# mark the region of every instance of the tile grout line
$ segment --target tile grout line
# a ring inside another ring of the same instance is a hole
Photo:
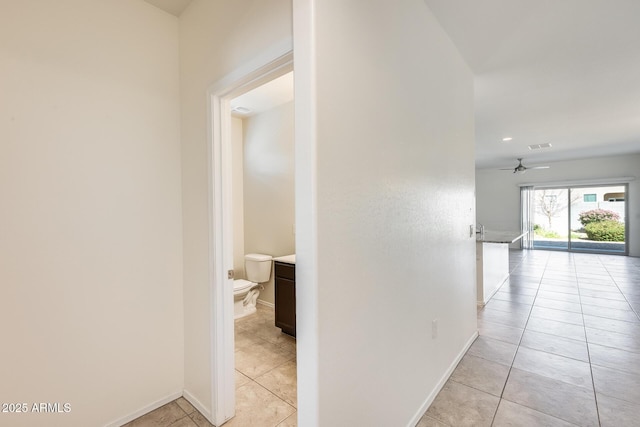
[[[288,418],[297,412],[297,405],[295,406],[276,394],[274,391],[257,381],[259,379],[288,363],[297,359],[297,352],[290,353],[287,349],[285,343],[276,343],[261,336],[254,336],[251,338],[256,339],[265,344],[275,347],[280,351],[287,353],[290,357],[265,372],[262,373],[254,378],[244,373],[236,367],[236,371],[247,377],[249,381],[240,387],[253,383],[270,394],[278,400],[294,410],[283,419],[277,421],[273,426],[276,427],[280,425]],[[248,332],[255,332],[255,329],[267,324],[272,324],[270,319],[265,322],[259,321],[252,324],[248,322],[244,323],[240,328]]]
[[[297,413],[297,408],[274,393],[274,392],[263,385],[252,379],[251,380],[251,381],[245,384],[243,384],[243,386],[250,383],[251,382],[255,383],[255,384],[268,392],[287,405],[294,409],[294,412],[288,415],[283,419],[277,422],[274,427],[276,427],[286,420],[289,417],[295,413]]]
[[[254,381],[256,384],[262,388],[270,393],[278,399],[282,401],[284,403],[291,407],[297,412],[297,407],[286,401],[276,394],[271,390],[265,386],[261,384],[256,381]]]
[[[640,314],[629,301],[627,298],[627,296],[620,288],[615,278],[608,269],[604,266],[605,269],[613,281],[613,282],[618,290],[622,295],[632,311],[636,314],[636,316],[640,322]],[[640,275],[640,270],[639,273]]]
[[[269,393],[270,394],[283,403],[293,409],[293,412],[285,417],[284,419],[277,421],[274,427],[281,425],[284,421],[292,415],[297,413],[298,411],[297,405],[295,406],[276,394],[275,392],[259,382],[257,380],[261,378],[288,363],[296,359],[296,351],[292,356],[281,363],[253,378],[236,368],[237,371],[246,376],[249,380],[246,384],[253,383]],[[276,347],[280,350],[288,352],[283,343],[276,343],[264,338],[261,336],[256,336],[254,337],[265,343]],[[245,330],[250,333],[253,332],[250,328]],[[270,323],[270,319],[266,322],[257,322],[260,323]]]
[[[500,397],[500,401],[498,407],[503,400],[507,400],[502,397],[511,373],[511,371],[513,368],[513,364],[520,348],[524,334],[529,321],[530,314],[524,326],[523,333],[517,346],[516,353],[513,360],[504,386]],[[539,410],[520,403],[515,403],[522,406],[556,419],[567,423],[572,424],[572,423],[566,420],[554,415],[548,414]],[[547,270],[547,265],[551,256],[550,254],[549,254],[545,263],[545,268],[543,269],[543,273],[540,279],[540,284],[544,278],[544,274]],[[532,306],[531,311],[532,311],[536,301],[538,292],[536,292]],[[493,418],[492,425],[494,424],[495,418],[495,413]],[[575,263],[574,265],[573,260],[571,265],[575,267]],[[585,335],[585,343],[586,341],[586,333]]]
[[[582,306],[582,297],[581,293],[580,282],[578,278],[575,263],[574,264],[574,269],[576,276],[578,288],[578,295],[580,302],[583,324],[583,328],[585,336],[586,345],[587,351],[587,355],[589,363],[589,368],[591,377],[591,381],[593,389],[593,393],[596,409],[596,413],[599,427],[601,426],[600,413],[597,394],[596,390],[594,374],[593,373],[593,365],[591,359],[589,340],[587,333],[585,320],[584,317],[584,312]],[[602,264],[598,255],[597,260]]]
[[[548,414],[545,407],[538,408],[534,405],[518,403],[505,398],[506,387],[511,379],[511,375],[515,366],[515,360],[522,352],[522,348],[529,348],[523,345],[524,341],[524,334],[527,333],[531,320],[535,320],[537,317],[533,315],[533,309],[539,306],[543,299],[542,293],[546,277],[552,280],[559,275],[563,275],[562,271],[564,270],[565,278],[574,280],[573,284],[575,290],[574,295],[570,301],[579,304],[579,308],[577,305],[563,306],[559,304],[559,308],[547,307],[554,313],[572,312],[577,314],[568,317],[573,323],[565,322],[566,317],[562,320],[552,318],[548,320],[557,322],[561,324],[571,325],[576,329],[572,330],[574,338],[553,334],[549,330],[541,332],[541,336],[555,336],[564,340],[568,340],[567,345],[570,341],[580,342],[585,346],[586,354],[580,359],[575,359],[576,361],[589,363],[589,370],[591,377],[592,393],[588,393],[588,381],[583,386],[587,391],[585,404],[589,404],[589,395],[593,395],[596,412],[596,417],[591,418],[591,423],[597,419],[596,425],[601,425],[600,416],[600,407],[598,404],[598,396],[603,397],[610,394],[597,393],[595,385],[594,368],[600,365],[592,363],[587,332],[588,326],[586,321],[587,313],[583,309],[589,307],[589,320],[597,322],[597,318],[592,318],[591,312],[593,309],[588,302],[598,302],[600,296],[591,294],[591,290],[598,291],[597,287],[592,288],[591,284],[596,285],[604,283],[605,279],[611,285],[618,285],[614,278],[614,284],[608,281],[613,278],[614,265],[609,269],[603,266],[608,260],[596,256],[595,260],[600,269],[591,271],[588,267],[589,263],[584,263],[585,259],[581,259],[579,255],[569,254],[563,258],[555,258],[550,254],[540,254],[542,257],[535,257],[523,258],[531,260],[530,268],[523,267],[519,271],[519,267],[525,264],[522,259],[512,268],[509,275],[511,279],[511,283],[503,283],[501,290],[506,297],[507,290],[517,290],[517,283],[512,279],[527,276],[531,277],[533,271],[538,278],[537,283],[537,288],[531,287],[533,296],[526,302],[530,304],[527,311],[518,309],[514,311],[509,309],[508,301],[512,307],[523,307],[525,304],[524,300],[512,301],[506,298],[504,301],[500,301],[498,307],[490,307],[490,303],[486,308],[493,308],[489,311],[482,309],[478,310],[478,321],[486,322],[487,326],[491,325],[495,326],[500,326],[510,329],[504,331],[496,330],[496,338],[485,336],[485,338],[491,338],[497,344],[500,342],[511,344],[514,352],[511,360],[507,359],[506,368],[503,372],[507,371],[502,387],[496,391],[500,392],[493,395],[499,398],[493,410],[482,417],[490,425],[494,426],[498,424],[504,415],[510,414],[511,402],[516,405],[522,405],[523,409],[526,408],[538,413],[542,416],[549,417],[574,425],[565,418],[565,412],[557,412],[561,416]],[[626,324],[632,322],[627,318],[618,320],[615,312],[611,311],[609,316],[602,318]],[[485,390],[482,384],[478,383],[477,386],[465,384],[463,377],[460,378],[464,381],[458,384],[489,394],[493,394]],[[486,320],[481,317],[483,310],[488,312],[493,312],[500,315]],[[636,284],[633,278],[631,282],[623,277],[621,281],[627,280],[626,285],[629,290],[633,292]],[[634,263],[631,267],[633,271],[628,270],[619,270],[621,274],[626,272],[627,276],[632,275],[636,272],[637,267]],[[605,308],[620,310],[621,303],[612,307],[605,305],[601,307]],[[582,338],[574,339],[577,335],[579,329],[583,334]],[[611,324],[608,329],[619,327],[625,328],[621,325]],[[624,295],[624,299],[630,304],[626,296],[618,286],[618,290]],[[478,357],[488,360],[494,360],[478,354]],[[577,318],[579,314],[582,324],[577,323]],[[571,360],[573,357],[562,355],[558,355]],[[514,317],[513,320],[509,320],[509,312]],[[609,291],[613,293],[616,289],[612,286]],[[517,335],[517,330],[521,330],[521,336]],[[492,334],[494,330],[488,329],[488,333]],[[582,424],[577,417],[573,422],[578,420],[578,424]],[[509,405],[504,403],[505,400],[510,401]],[[498,413],[502,414],[500,418],[496,417]],[[566,310],[567,307],[573,308],[573,310]],[[563,342],[555,343],[562,346]],[[588,297],[586,305],[584,299]],[[517,323],[518,328],[515,327],[514,322]],[[640,289],[640,281],[637,284]],[[600,313],[604,316],[608,313]],[[612,348],[618,348],[615,344]],[[439,421],[439,418],[431,418]],[[583,327],[579,328],[579,324]],[[606,411],[602,414],[606,415]],[[594,304],[595,307],[600,307]]]
[[[520,348],[521,343],[528,323],[535,303],[535,300],[539,291],[540,283],[544,274],[548,260],[548,257],[545,263],[545,269],[543,269],[543,273],[539,280],[538,287],[536,290],[536,294],[531,305],[527,319],[523,327],[523,331],[521,335],[517,345],[516,350],[510,364],[508,373],[501,391],[500,393],[498,405],[495,411],[492,419],[491,426],[494,426],[495,420],[498,410],[504,399],[503,395],[510,377],[514,362]],[[517,266],[509,272],[509,277],[511,277],[511,273],[519,266],[523,263],[524,259],[521,259]],[[529,255],[527,253],[527,258]]]

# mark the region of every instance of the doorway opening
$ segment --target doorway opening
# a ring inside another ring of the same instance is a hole
[[[242,381],[242,377],[238,378],[235,368],[235,343],[234,278],[237,269],[240,276],[244,275],[244,262],[237,263],[234,248],[236,240],[234,224],[239,225],[234,216],[238,211],[234,211],[234,171],[234,158],[232,101],[261,86],[293,71],[293,53],[290,46],[276,46],[259,58],[230,74],[210,88],[210,140],[208,157],[210,174],[209,229],[209,244],[211,249],[210,274],[211,387],[211,422],[215,425],[221,425],[240,413],[236,413],[236,385]],[[262,283],[255,289],[262,291],[269,283]],[[252,293],[258,306],[267,305],[258,303],[259,296]],[[265,164],[270,165],[268,156],[262,156]],[[275,253],[269,255],[283,255]]]
[[[627,184],[609,185],[539,187],[523,188],[523,192],[530,192],[529,215],[531,245],[533,249],[558,250],[588,253],[619,254],[624,255],[628,254],[627,241],[627,216]]]
[[[293,72],[289,72],[231,100],[232,185],[234,282],[234,352],[236,387],[236,422],[241,425],[259,425],[274,427],[285,421],[293,423],[297,416],[296,340],[279,323],[276,315],[290,311],[295,319],[295,307],[284,307],[282,297],[283,280],[278,274],[284,267],[295,273],[295,221]],[[258,270],[265,265],[263,273]]]

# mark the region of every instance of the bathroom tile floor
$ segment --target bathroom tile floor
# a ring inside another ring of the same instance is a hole
[[[478,310],[479,336],[461,361],[417,427],[508,426],[602,426],[623,427],[640,425],[640,287],[640,259],[631,257],[544,251],[510,251],[510,277],[485,307]]]
[[[297,427],[296,346],[295,339],[281,332],[274,324],[274,309],[259,304],[255,314],[236,320],[235,329],[236,399],[236,416],[223,425],[231,427]],[[124,427],[213,427],[185,398],[180,398],[129,423]]]
[[[259,426],[263,427],[290,427],[297,426],[297,415],[296,340],[274,326],[274,309],[258,304],[256,314],[237,320],[235,329],[236,397],[236,416],[224,425],[231,427]]]

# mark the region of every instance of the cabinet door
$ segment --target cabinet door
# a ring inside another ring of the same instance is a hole
[[[276,277],[275,286],[275,325],[280,328],[283,332],[295,337],[296,333],[296,306],[295,281],[286,278]]]

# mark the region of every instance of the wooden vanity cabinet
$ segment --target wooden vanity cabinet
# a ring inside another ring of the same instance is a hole
[[[295,278],[295,264],[291,264],[277,261],[274,263],[275,277],[274,281],[275,285],[275,326],[281,328],[282,332],[290,335],[296,337],[296,301]]]

